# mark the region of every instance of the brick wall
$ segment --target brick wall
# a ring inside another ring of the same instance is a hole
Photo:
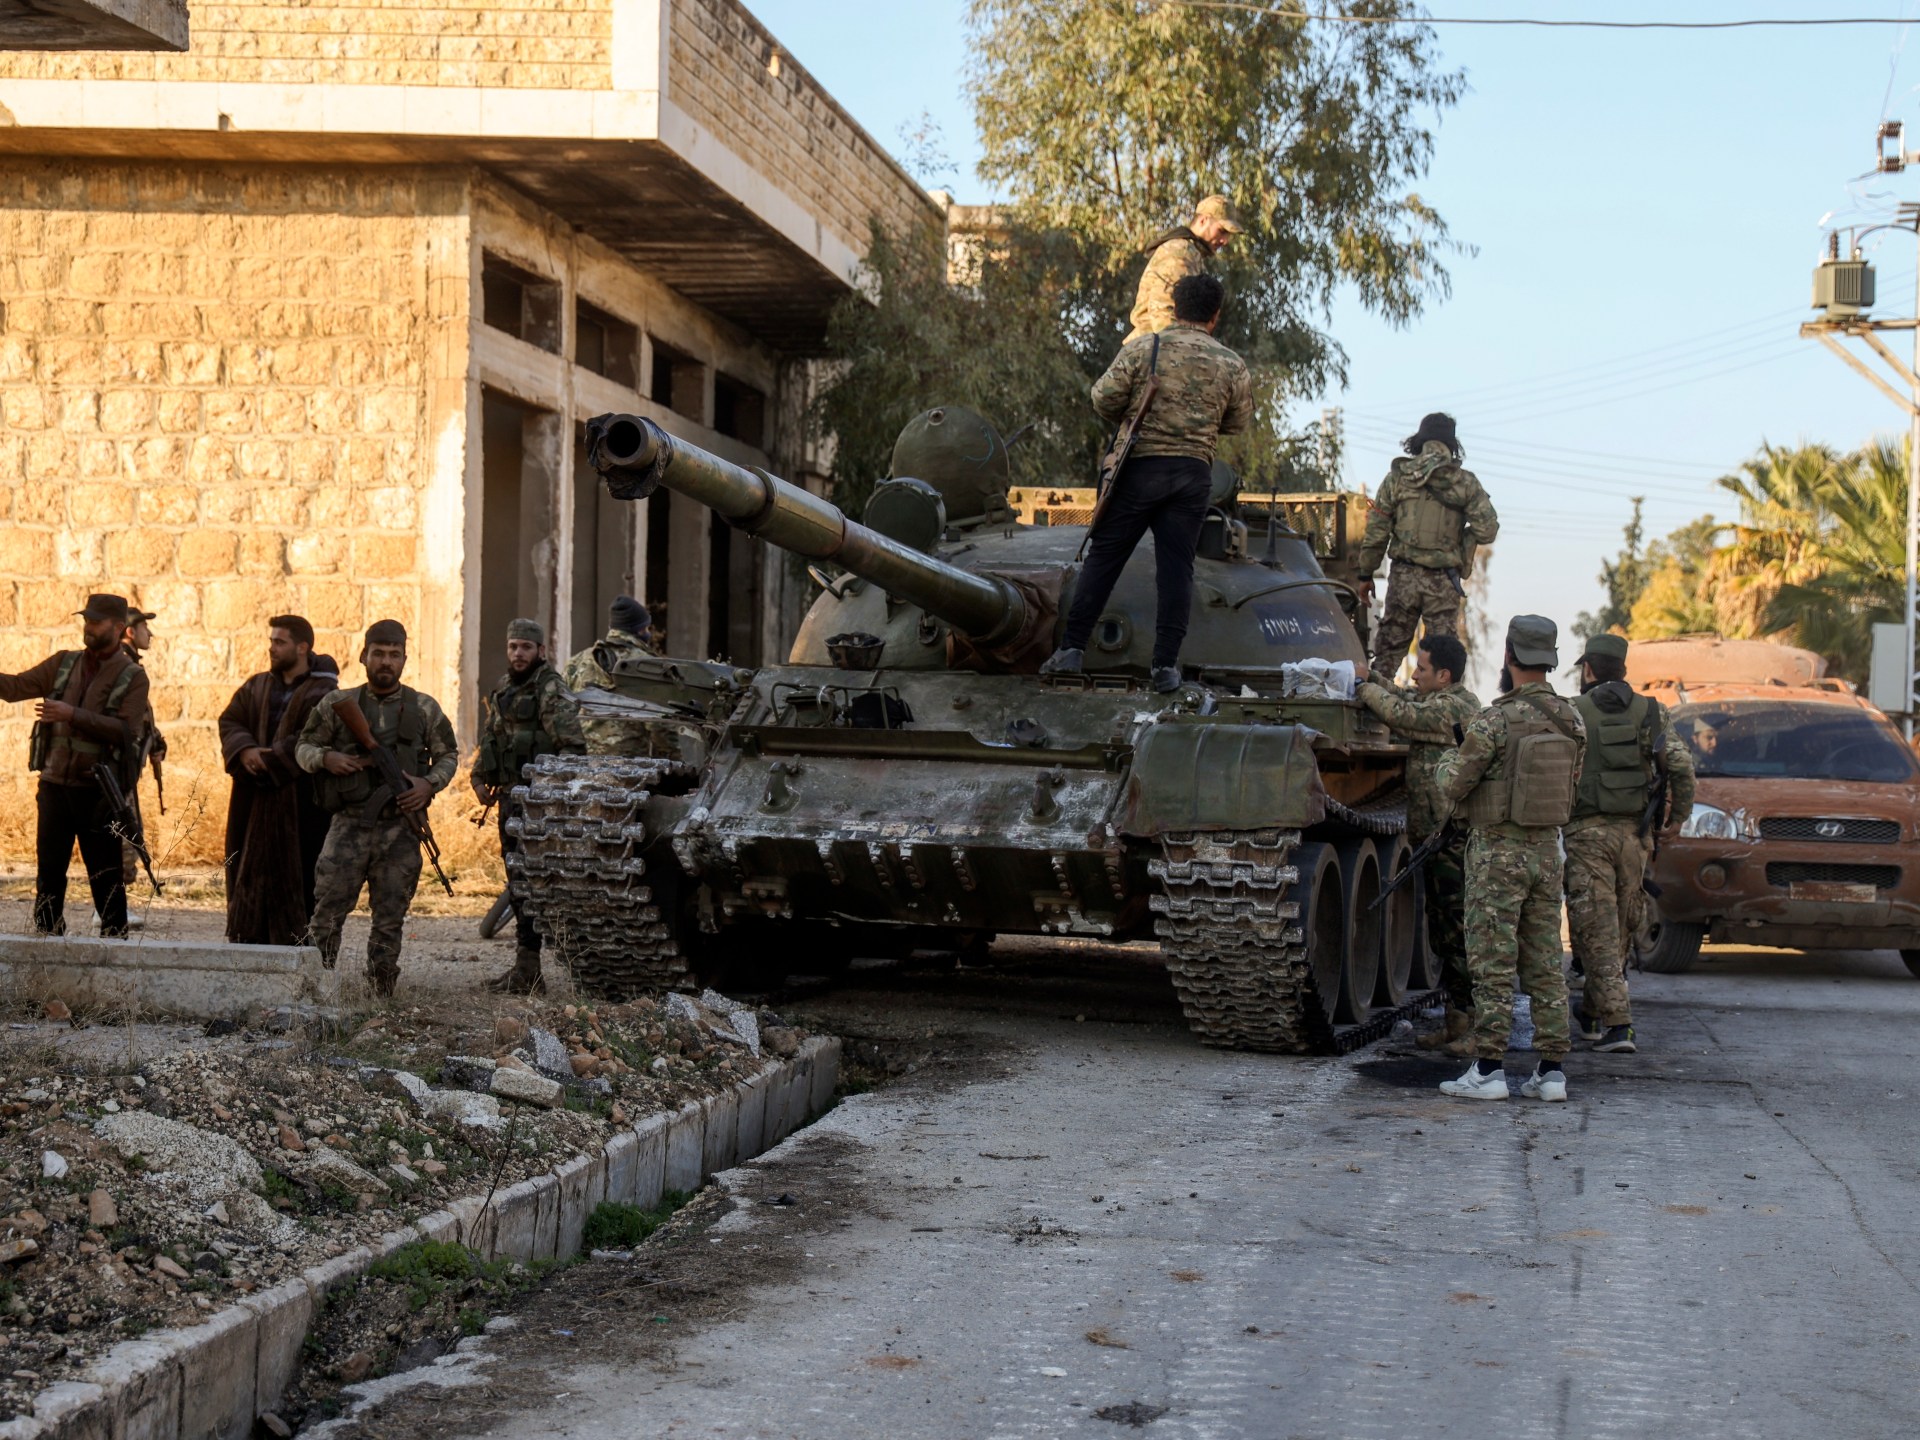
[[[744,8],[732,0],[672,0],[668,91],[670,100],[763,175],[799,198],[856,253],[865,254],[873,213],[896,228],[933,223],[937,218],[914,182],[903,176],[887,156]]]
[[[315,3],[311,0],[270,0],[252,5],[195,2],[191,8],[191,49],[185,54],[114,52],[87,54],[0,52],[0,77],[447,86],[507,88],[606,89],[611,87],[612,0],[362,0],[358,3]]]
[[[450,427],[460,440],[459,381],[465,370],[469,181],[457,172],[188,167],[0,161],[0,670],[15,671],[76,642],[75,610],[89,590],[119,591],[160,613],[150,665],[157,714],[173,748],[170,808],[156,848],[176,862],[218,858],[226,789],[211,723],[241,679],[264,666],[265,618],[290,609],[311,617],[326,651],[349,663],[367,621],[389,614],[413,627],[459,615],[458,577],[430,573],[426,495]],[[31,784],[23,766],[31,706],[0,705],[0,859],[30,856]],[[446,685],[451,654],[421,684]],[[432,640],[415,646],[416,664],[436,662]]]

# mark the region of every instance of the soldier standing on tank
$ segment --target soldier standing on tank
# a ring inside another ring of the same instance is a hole
[[[115,594],[91,594],[83,611],[83,648],[58,652],[19,674],[0,674],[0,701],[38,700],[27,766],[41,775],[37,790],[36,882],[32,916],[37,935],[63,935],[67,872],[77,842],[103,936],[121,938],[127,933],[127,901],[119,835],[110,806],[94,771],[101,764],[117,767],[124,786],[131,757],[149,717],[148,677],[122,643],[130,621],[127,600]]]
[[[607,635],[569,658],[562,674],[566,687],[576,694],[590,687],[614,688],[614,670],[622,661],[660,655],[648,607],[630,596],[620,596],[611,603]],[[617,717],[582,715],[581,725],[592,753],[616,753],[631,739],[631,723]]]
[[[1365,536],[1357,555],[1361,597],[1371,604],[1374,575],[1384,558],[1392,559],[1384,613],[1374,637],[1372,668],[1389,680],[1397,670],[1418,628],[1430,634],[1457,635],[1464,588],[1462,575],[1470,570],[1475,547],[1492,543],[1498,532],[1498,516],[1479,480],[1458,463],[1463,455],[1453,418],[1443,413],[1425,415],[1415,433],[1402,443],[1407,455],[1393,461],[1387,477],[1370,503]]]
[[[1216,194],[1201,200],[1190,223],[1169,230],[1147,245],[1148,260],[1137,289],[1136,300],[1129,317],[1132,326],[1122,344],[1167,329],[1176,320],[1172,292],[1180,279],[1207,272],[1209,258],[1224,249],[1243,228],[1233,220],[1226,197]]]
[[[1060,648],[1041,666],[1042,673],[1081,673],[1086,643],[1129,557],[1149,528],[1154,536],[1157,612],[1150,681],[1155,692],[1171,692],[1180,686],[1179,653],[1188,626],[1196,547],[1209,502],[1213,456],[1218,436],[1244,431],[1253,416],[1250,374],[1242,358],[1213,338],[1225,294],[1220,280],[1205,274],[1185,277],[1174,287],[1175,322],[1165,333],[1128,343],[1092,389],[1093,408],[1105,419],[1117,423],[1132,412],[1152,373],[1158,373],[1159,389],[1141,420],[1137,437],[1089,537],[1087,558],[1077,581]]]
[[[510,832],[510,820],[522,812],[513,790],[523,782],[525,767],[540,755],[586,753],[579,706],[561,676],[547,663],[544,628],[533,619],[517,618],[507,625],[507,672],[484,703],[479,746],[470,775],[473,790],[484,804],[497,804],[502,859],[519,848],[519,839]],[[516,960],[511,970],[486,983],[489,990],[517,994],[544,993],[540,935],[522,906],[523,895],[514,894],[512,904],[516,920]]]
[[[1557,663],[1557,627],[1544,616],[1522,615],[1509,622],[1500,696],[1467,725],[1458,748],[1441,760],[1437,777],[1441,795],[1462,812],[1470,829],[1465,866],[1467,954],[1474,996],[1477,1061],[1460,1077],[1439,1086],[1449,1096],[1481,1100],[1508,1099],[1503,1062],[1512,1026],[1512,998],[1516,982],[1531,998],[1538,1065],[1520,1089],[1527,1098],[1562,1102],[1568,1097],[1563,1062],[1570,1046],[1567,989],[1561,962],[1560,915],[1563,876],[1561,828],[1570,816],[1586,733],[1576,707],[1555,693],[1546,676]]]
[[[1462,643],[1453,636],[1427,635],[1420,640],[1411,691],[1367,681],[1360,686],[1356,697],[1390,728],[1395,738],[1409,744],[1407,830],[1410,841],[1419,846],[1444,826],[1449,838],[1424,859],[1422,872],[1428,943],[1440,961],[1446,1000],[1445,1030],[1437,1036],[1422,1036],[1420,1048],[1444,1048],[1447,1054],[1469,1056],[1477,1053],[1472,1034],[1473,1000],[1464,939],[1464,873],[1467,830],[1452,818],[1453,805],[1440,795],[1437,778],[1440,762],[1456,748],[1462,727],[1482,709],[1480,700],[1462,683],[1467,657]]]
[[[1642,884],[1663,799],[1670,803],[1671,824],[1682,825],[1691,813],[1696,786],[1692,755],[1674,732],[1659,700],[1634,692],[1625,680],[1628,640],[1610,633],[1590,637],[1580,661],[1581,693],[1575,703],[1587,730],[1585,754],[1570,821],[1565,828],[1565,891],[1572,951],[1585,976],[1583,1000],[1573,1013],[1574,1029],[1599,1052],[1634,1053],[1636,1046],[1625,973],[1628,950],[1640,928],[1645,905]]]
[[[423,865],[419,841],[399,813],[424,810],[453,777],[458,753],[450,722],[434,698],[399,683],[407,658],[407,634],[399,621],[383,620],[368,628],[360,658],[368,676],[365,684],[330,691],[319,699],[303,727],[295,753],[299,767],[315,777],[316,801],[333,816],[316,865],[314,908],[309,935],[328,970],[336,964],[344,921],[365,886],[373,916],[365,964],[375,994],[390,997],[397,983],[403,926]],[[354,741],[337,711],[343,705],[359,706],[377,743],[391,751],[411,783],[403,794],[388,797],[373,817],[364,813],[376,792],[372,762]]]

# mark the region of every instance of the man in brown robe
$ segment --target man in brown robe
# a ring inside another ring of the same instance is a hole
[[[296,944],[307,931],[314,902],[316,864],[331,818],[315,804],[310,778],[295,762],[295,748],[305,722],[320,697],[338,686],[338,667],[329,656],[311,654],[315,633],[306,619],[289,614],[269,620],[269,670],[253,676],[237,690],[219,719],[223,761],[233,780],[226,831],[227,940],[234,943]]]

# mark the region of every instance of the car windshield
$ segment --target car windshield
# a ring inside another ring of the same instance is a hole
[[[1776,776],[1793,778],[1898,783],[1915,779],[1915,756],[1883,717],[1846,705],[1774,700],[1737,700],[1680,705],[1672,710],[1672,723],[1695,757],[1697,772],[1703,776],[1750,777]]]

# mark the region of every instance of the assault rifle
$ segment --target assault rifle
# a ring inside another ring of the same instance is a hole
[[[1403,884],[1412,878],[1432,855],[1446,846],[1451,838],[1453,819],[1450,811],[1435,831],[1413,850],[1406,865],[1390,878],[1384,881],[1378,894],[1369,907],[1369,911],[1377,909]]]
[[[1148,375],[1139,399],[1121,425],[1101,462],[1098,480],[1098,493],[1080,549],[1082,554],[1109,501],[1117,477],[1137,440],[1144,418],[1157,395],[1160,383],[1157,372],[1157,363],[1160,335],[1156,332],[1152,339]]]
[[[111,813],[113,830],[131,846],[143,866],[156,895],[163,889],[155,874],[140,818],[114,770],[112,763],[104,760],[94,766],[95,778],[105,797]]]
[[[398,809],[398,797],[411,788],[411,779],[402,770],[391,750],[376,741],[365,714],[356,703],[341,703],[334,710],[355,741],[368,753],[381,783],[367,802],[363,815],[369,825],[378,818],[390,798],[394,800],[398,814],[419,843],[436,876],[450,897],[454,893],[440,862],[440,852],[424,810]]]

